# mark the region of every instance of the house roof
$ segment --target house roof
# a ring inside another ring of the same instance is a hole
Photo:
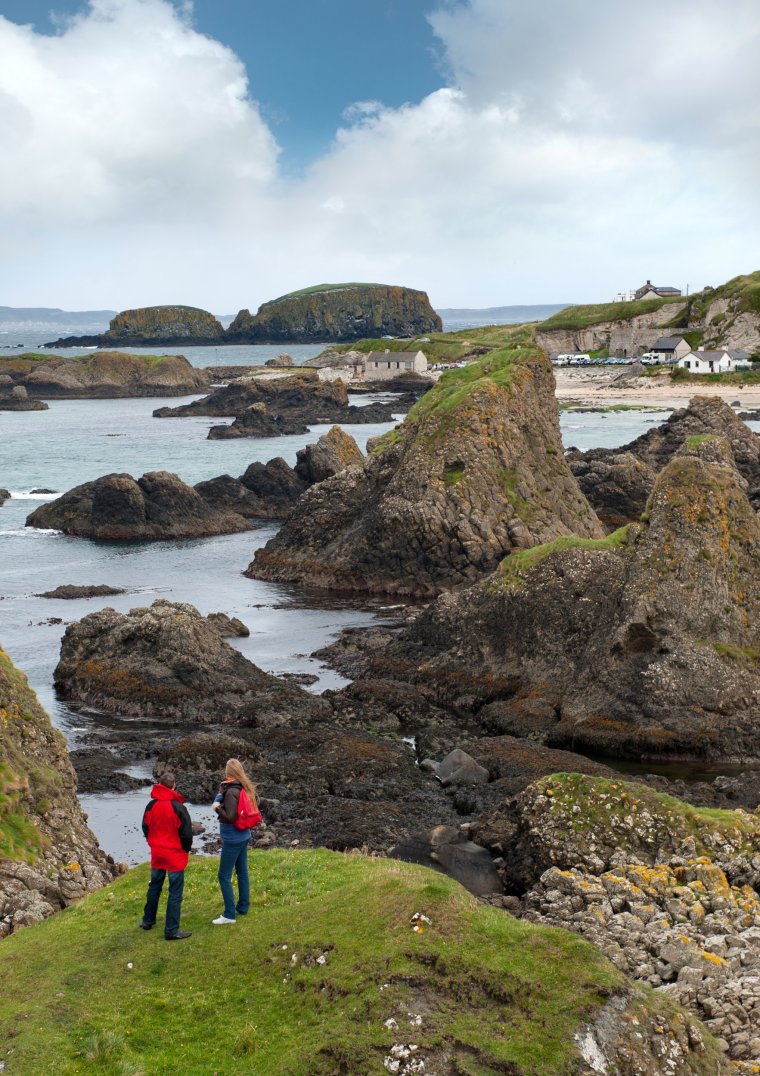
[[[683,357],[686,358],[694,357],[704,359],[708,361],[717,361],[726,355],[732,357],[729,352],[724,349],[718,350],[703,350],[693,351]]]
[[[653,346],[657,350],[673,350],[682,342],[684,338],[675,336],[667,337],[659,337]]]
[[[367,361],[371,360],[376,362],[381,361],[395,362],[402,360],[413,360],[422,352],[418,351],[408,352],[396,351],[372,351],[367,354]]]

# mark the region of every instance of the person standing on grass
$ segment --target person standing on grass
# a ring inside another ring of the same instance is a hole
[[[211,922],[215,925],[234,924],[238,915],[247,915],[250,905],[250,893],[248,867],[248,847],[252,834],[251,825],[257,824],[256,815],[260,818],[256,804],[256,791],[238,759],[231,759],[226,763],[225,776],[213,804],[219,819],[222,844],[218,874],[218,878],[224,903],[223,913]],[[232,882],[233,870],[237,878],[238,898],[236,903]],[[239,801],[244,792],[243,804]],[[246,810],[251,807],[251,814]]]
[[[175,790],[175,776],[167,771],[153,787],[150,800],[143,815],[142,828],[151,850],[151,874],[143,916],[139,925],[142,930],[150,930],[155,925],[158,907],[165,877],[169,874],[169,889],[167,901],[164,934],[166,940],[182,940],[190,937],[192,932],[180,930],[181,907],[184,887],[184,874],[192,844],[192,824],[182,796]]]

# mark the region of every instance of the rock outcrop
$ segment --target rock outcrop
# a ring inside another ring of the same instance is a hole
[[[644,510],[656,476],[686,443],[698,443],[700,439],[717,435],[728,439],[739,472],[748,485],[748,496],[754,508],[760,508],[760,440],[720,397],[694,396],[687,407],[676,411],[661,425],[654,427],[627,445],[616,449],[597,448],[585,452],[571,451],[567,457],[569,465],[587,498],[609,530],[639,519]]]
[[[0,410],[17,412],[25,411],[48,410],[48,404],[43,401],[29,398],[26,388],[22,385],[14,385],[9,392],[5,393],[0,392]]]
[[[55,500],[42,505],[27,518],[26,525],[32,527],[57,529],[74,536],[109,540],[152,540],[172,538],[197,538],[238,532],[250,529],[249,521],[233,511],[216,509],[197,492],[170,472],[150,472],[136,480],[127,474],[110,474],[74,488]]]
[[[470,367],[448,373],[413,409],[402,427],[385,436],[361,468],[349,468],[306,492],[283,528],[258,554],[246,573],[255,578],[301,582],[325,588],[428,596],[476,579],[493,570],[506,553],[564,535],[601,536],[601,526],[579,489],[563,457],[551,367],[543,354],[528,349],[498,351]]]
[[[416,619],[399,644],[373,659],[373,675],[392,675],[425,685],[433,698],[453,700],[472,710],[501,699],[501,731],[533,732],[551,745],[621,756],[757,757],[760,695],[760,526],[725,439],[712,437],[687,446],[658,474],[644,523],[631,525],[599,542],[567,538],[506,558],[497,573],[473,589],[442,597]]]
[[[537,327],[535,338],[537,346],[549,352],[588,352],[606,349],[611,355],[636,356],[650,349],[659,337],[671,334],[671,324],[687,311],[687,301],[674,303],[655,300],[647,302],[614,304],[613,316],[594,316],[595,307],[569,308],[559,312]],[[579,312],[579,328],[573,324]],[[634,312],[645,307],[642,313]]]
[[[760,1059],[760,944],[759,855],[760,817],[740,811],[704,812],[635,784],[559,773],[534,783],[517,798],[510,811],[497,811],[473,832],[501,855],[507,874],[517,865],[519,876],[507,880],[524,897],[519,912],[527,920],[572,929],[593,943],[626,975],[679,1003],[705,1022],[731,1060],[757,1064]]]
[[[8,489],[0,488],[0,505],[1,507],[6,500],[10,499],[11,495]]]
[[[89,585],[81,585],[63,584],[50,591],[42,592],[36,596],[43,598],[69,600],[118,595],[126,592],[123,588],[116,588],[105,584]]]
[[[96,353],[68,358],[58,355],[24,355],[0,360],[0,373],[10,378],[14,385],[24,389],[31,397],[53,399],[84,399],[181,396],[208,391],[209,381],[204,372],[194,368],[182,355],[165,356],[134,355],[120,352],[104,351]]]
[[[212,314],[197,308],[178,305],[169,305],[133,309],[120,312],[111,320],[109,328],[105,333],[92,336],[65,337],[44,346],[54,347],[95,346],[106,347],[110,346],[195,345],[221,344],[226,340],[222,325]]]
[[[277,342],[284,341],[303,343],[352,340],[387,336],[408,337],[442,330],[442,321],[431,307],[426,293],[403,287],[372,284],[329,285],[290,294],[262,305],[254,317],[246,310],[240,310],[224,336],[229,343]]]
[[[0,937],[40,920],[114,879],[120,869],[100,849],[77,800],[75,778],[61,733],[54,729],[23,674],[14,668],[7,655],[0,649]]]
[[[205,724],[271,725],[286,724],[298,716],[307,719],[325,711],[325,703],[301,689],[264,672],[225,642],[217,624],[187,604],[158,600],[149,607],[132,609],[125,615],[107,607],[68,626],[63,637],[60,660],[54,673],[55,687],[65,698],[113,713],[154,718],[169,722],[184,720]]]
[[[292,468],[280,456],[265,463],[253,462],[238,479],[225,475],[196,484],[194,488],[209,504],[220,510],[236,512],[249,518],[283,519],[301,495],[308,487],[352,465],[358,465],[364,458],[354,439],[338,427],[333,427],[316,442],[298,451],[296,467]]]

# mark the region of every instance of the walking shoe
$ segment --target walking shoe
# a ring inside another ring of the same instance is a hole
[[[141,921],[139,924],[140,929],[147,930],[151,930],[154,924]]]
[[[183,940],[191,936],[192,932],[188,931],[179,931],[172,935],[165,935],[165,940]]]
[[[234,924],[236,920],[228,918],[223,915],[221,915],[211,922],[215,925],[221,925]]]

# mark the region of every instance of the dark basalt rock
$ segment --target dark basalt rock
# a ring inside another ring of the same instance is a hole
[[[203,616],[191,605],[158,600],[149,608],[136,608],[125,614],[106,608],[68,626],[62,641],[60,660],[54,673],[55,687],[64,697],[114,713],[153,718],[169,722],[188,720],[203,724],[214,723],[248,725],[291,723],[297,717],[311,719],[325,710],[325,703],[299,688],[266,673],[225,642],[216,624]]]
[[[655,475],[677,454],[683,444],[691,439],[713,435],[723,436],[729,441],[738,470],[748,483],[748,494],[753,507],[760,508],[760,438],[750,430],[720,397],[694,396],[687,408],[676,410],[663,424],[653,428],[623,448],[613,449],[593,449],[587,452],[571,451],[567,457],[569,465],[587,498],[609,530],[638,519],[645,509],[647,499],[653,487]]]
[[[224,331],[220,322],[206,311],[188,306],[169,305],[133,309],[120,312],[111,320],[109,328],[105,333],[91,336],[65,337],[44,346],[51,347],[98,346],[149,346],[156,344],[171,346],[183,344],[197,346],[224,343]]]
[[[111,474],[79,486],[53,501],[39,507],[27,519],[26,526],[57,529],[74,536],[111,540],[153,540],[171,538],[191,538],[239,532],[250,529],[250,523],[237,513],[216,510],[193,489],[169,472],[151,472],[136,480],[126,474]]]
[[[329,409],[348,406],[347,390],[343,383],[320,381],[316,372],[309,371],[286,377],[261,377],[232,382],[199,400],[172,408],[164,407],[153,411],[154,417],[179,417],[190,416],[235,417],[254,405],[263,404],[275,414],[291,414],[315,408]]]
[[[562,541],[506,558],[497,574],[472,589],[441,597],[370,664],[371,675],[391,675],[420,684],[433,697],[476,712],[494,700],[544,699],[546,706],[534,715],[535,729],[550,745],[620,757],[757,758],[760,690],[760,523],[749,501],[725,439],[713,437],[684,449],[657,476],[649,507],[649,519],[599,543]],[[482,709],[486,723],[511,717]]]
[[[157,356],[128,354],[123,352],[104,351],[93,354],[68,358],[58,355],[26,354],[5,360],[0,359],[0,373],[5,370],[17,389],[25,389],[31,397],[54,399],[97,399],[180,396],[208,391],[209,381],[204,372],[193,368],[182,355]]]
[[[68,600],[117,595],[127,592],[122,588],[115,588],[105,584],[95,585],[76,585],[67,584],[61,585],[50,591],[43,592],[35,596],[48,599],[61,599]]]
[[[247,309],[240,311],[227,330],[225,338],[229,343],[274,342],[316,342],[344,341],[387,336],[409,337],[431,332],[441,332],[442,321],[431,307],[426,293],[403,287],[369,284],[342,284],[320,290],[290,294],[262,305],[254,317]]]
[[[315,443],[309,445],[297,452],[295,472],[308,485],[319,483],[351,466],[361,466],[364,461],[364,456],[353,437],[347,434],[338,426],[334,426]]]
[[[223,637],[250,637],[250,630],[239,618],[230,616],[222,612],[208,613],[207,620],[214,625]]]
[[[7,489],[0,488],[0,506],[2,506],[6,500],[10,499],[11,495]]]
[[[569,470],[563,456],[551,368],[545,356],[536,351],[498,351],[465,370],[452,371],[425,395],[400,429],[385,436],[361,468],[349,468],[312,488],[300,499],[281,531],[257,555],[246,574],[256,578],[297,582],[322,588],[406,594],[423,597],[472,581],[493,570],[506,553],[563,535],[602,536],[602,529]]]
[[[27,411],[48,410],[48,404],[42,401],[29,398],[26,388],[21,385],[15,385],[7,395],[0,393],[0,410],[21,412],[22,411]]]
[[[258,438],[300,435],[308,432],[308,425],[300,420],[286,415],[269,413],[264,404],[260,403],[251,406],[237,416],[231,424],[213,426],[209,430],[208,439],[235,439],[243,437]]]

